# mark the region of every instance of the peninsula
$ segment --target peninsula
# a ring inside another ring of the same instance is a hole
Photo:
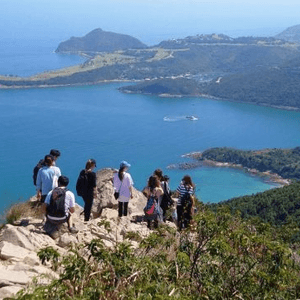
[[[195,162],[187,163],[177,166],[180,168],[187,168],[185,169],[196,167],[204,164],[219,167],[224,167],[245,168],[250,172],[254,174],[269,177],[274,181],[287,186],[293,180],[300,180],[300,146],[292,149],[278,149],[246,150],[241,150],[232,148],[222,147],[220,148],[214,148],[208,149],[202,152],[195,152],[185,155],[195,160]]]

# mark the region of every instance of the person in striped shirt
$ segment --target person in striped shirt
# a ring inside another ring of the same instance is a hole
[[[194,204],[194,200],[193,196],[195,191],[195,186],[190,176],[189,175],[185,175],[182,180],[176,191],[177,195],[178,195],[177,210],[177,216],[179,231],[183,228],[187,228],[189,226],[192,216],[192,211]]]

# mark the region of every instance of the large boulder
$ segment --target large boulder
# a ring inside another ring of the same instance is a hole
[[[114,198],[113,177],[116,170],[112,169],[103,169],[97,172],[97,195],[94,201],[92,208],[92,212],[93,218],[98,218],[101,214],[103,209],[108,208],[117,210],[118,206],[118,201]],[[142,193],[133,188],[133,199],[130,199],[129,204],[128,211],[131,216],[143,215],[143,208],[146,204],[147,199]]]

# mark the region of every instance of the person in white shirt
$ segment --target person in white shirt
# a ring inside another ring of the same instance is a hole
[[[122,161],[120,165],[119,171],[114,174],[113,182],[114,186],[115,193],[119,193],[118,200],[119,207],[118,208],[119,217],[126,216],[127,216],[128,210],[128,205],[129,199],[133,198],[133,182],[132,178],[130,174],[126,172],[131,165],[127,162],[126,161]]]
[[[75,212],[75,197],[73,193],[67,189],[69,181],[68,177],[64,176],[60,176],[58,179],[58,187],[49,192],[46,197],[44,204],[44,210],[46,213],[46,217],[47,219],[43,229],[54,239],[58,237],[58,232],[62,224],[67,222],[69,230],[72,234],[78,232],[76,228],[73,226],[72,221],[71,215]]]

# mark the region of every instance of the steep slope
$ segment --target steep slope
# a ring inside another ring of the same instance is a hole
[[[281,39],[284,40],[291,42],[293,42],[300,43],[300,25],[297,25],[290,27],[285,30],[282,32],[276,35],[275,38]]]

